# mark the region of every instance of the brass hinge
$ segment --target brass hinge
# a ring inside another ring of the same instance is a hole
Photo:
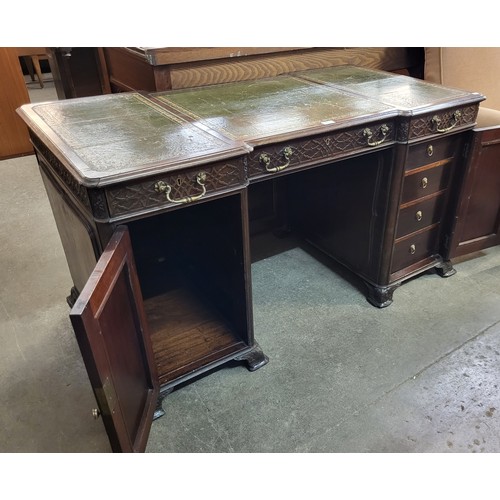
[[[103,414],[108,414],[110,415],[114,413],[117,401],[114,395],[114,391],[109,376],[105,378],[102,388],[95,388],[95,394],[98,404],[101,409]]]

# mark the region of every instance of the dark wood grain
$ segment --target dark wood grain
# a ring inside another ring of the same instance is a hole
[[[79,292],[83,289],[95,266],[100,253],[95,228],[92,223],[81,214],[68,196],[54,180],[46,167],[41,167],[41,174],[49,199],[51,207],[68,264],[75,289]]]
[[[148,299],[145,303],[145,310],[150,326],[153,349],[159,374],[160,385],[164,385],[199,368],[230,354],[243,350],[247,346],[234,333],[224,320],[194,295],[183,289],[177,289],[165,294]]]
[[[439,225],[437,223],[396,240],[393,258],[392,271],[393,273],[432,256],[438,254],[439,246],[438,235],[439,237]],[[414,251],[411,250],[414,245]]]
[[[447,188],[451,174],[451,160],[444,160],[444,161],[427,165],[410,171],[405,177],[402,198],[403,204],[415,199],[420,198]]]
[[[435,163],[437,161],[442,162],[453,158],[459,148],[459,143],[457,136],[452,136],[439,139],[429,139],[418,143],[409,147],[408,156],[405,166],[405,170],[410,170]]]
[[[458,221],[451,245],[452,256],[456,257],[487,248],[500,243],[500,128],[495,127],[490,129],[473,131],[472,142],[467,171],[464,177],[462,192],[458,203]]]
[[[446,199],[444,190],[442,191],[411,202],[401,207],[399,217],[396,238],[399,238],[403,236],[435,223],[441,220]]]

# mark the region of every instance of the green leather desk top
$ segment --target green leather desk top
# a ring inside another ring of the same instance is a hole
[[[243,141],[253,144],[271,142],[280,136],[293,137],[312,130],[325,131],[337,127],[344,122],[357,120],[368,117],[395,116],[394,108],[383,103],[328,86],[289,76],[231,83],[152,94],[156,99],[188,117],[237,141]]]
[[[249,148],[193,125],[169,112],[139,93],[118,94],[60,101],[23,106],[20,113],[33,128],[37,129],[62,153],[73,172],[85,185],[107,184],[116,179],[143,176],[166,167],[177,168],[194,163],[236,156],[247,152]]]
[[[399,115],[419,113],[441,107],[483,100],[479,94],[442,87],[404,76],[349,66],[342,66],[264,79],[224,84],[145,95],[137,92],[25,105],[18,110],[28,125],[68,168],[80,183],[89,186],[102,185],[234,157],[246,154],[257,144],[269,144],[394,118]]]
[[[441,103],[448,103],[453,100],[463,99],[470,101],[472,93],[462,90],[442,86],[406,76],[350,66],[339,66],[337,67],[327,68],[294,73],[298,77],[302,77],[312,81],[329,85],[375,99],[380,102],[394,107],[406,114],[411,111],[413,115],[417,112],[425,112],[425,108],[435,108]],[[477,94],[478,98],[483,96]]]

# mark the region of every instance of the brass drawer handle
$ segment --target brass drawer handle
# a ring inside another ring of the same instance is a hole
[[[415,217],[417,221],[421,221],[423,217],[423,215],[422,210],[421,212],[420,210],[416,212]]]
[[[428,185],[428,179],[427,177],[423,177],[421,181],[421,185],[422,189],[425,189]]]
[[[292,154],[293,156],[293,151],[291,147],[287,147],[281,152],[285,160],[285,164],[274,167],[271,167],[271,160],[270,156],[266,153],[262,153],[259,157],[259,162],[264,165],[267,172],[273,173],[281,171],[288,167],[290,164]]]
[[[171,190],[171,186],[163,181],[158,181],[155,185],[155,191],[159,193],[165,193],[166,199],[172,203],[183,204],[190,203],[198,200],[205,196],[206,192],[205,182],[206,180],[206,172],[199,172],[196,177],[196,183],[202,187],[202,192],[197,195],[189,196],[179,199],[174,199],[170,197]]]
[[[441,122],[441,118],[437,115],[436,115],[432,118],[432,122],[435,126],[437,132],[442,133],[446,132],[452,129],[457,126],[462,115],[460,110],[458,110],[453,113],[452,118],[453,116],[453,120],[450,126],[446,128],[440,128]]]
[[[434,151],[433,150],[433,145],[428,145],[427,149],[426,151],[428,156],[430,157],[432,156]]]
[[[385,124],[381,126],[379,130],[382,135],[381,139],[377,141],[372,140],[373,134],[372,130],[369,128],[364,128],[363,133],[364,137],[367,137],[367,144],[370,146],[376,146],[381,144],[386,140],[389,129],[390,131],[389,127]]]
[[[416,251],[416,247],[415,244],[411,244],[409,248],[409,253],[413,255],[413,253],[414,255]]]

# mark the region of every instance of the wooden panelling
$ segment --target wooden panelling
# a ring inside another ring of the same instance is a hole
[[[16,112],[17,107],[30,102],[28,93],[21,69],[16,48],[0,48],[0,122],[1,126],[0,141],[0,159],[24,155],[33,153],[33,148],[29,140],[28,129]]]
[[[456,229],[451,246],[452,257],[456,257],[482,250],[500,243],[500,127],[474,131],[472,135],[472,144],[468,167],[464,178],[462,192],[460,196]]]
[[[309,69],[351,64],[364,67],[393,71],[408,68],[412,63],[406,48],[392,47],[383,48],[338,48],[310,49],[285,53],[270,54],[218,60],[179,66],[172,66],[170,75],[173,89],[190,87],[275,76],[280,74]]]
[[[294,47],[270,48],[262,47],[256,48],[234,47],[176,48],[106,47],[101,49],[107,67],[102,70],[108,73],[112,92],[132,90],[158,91],[193,87],[275,76],[285,73],[315,68],[322,68],[347,64],[420,76],[423,59],[420,49],[399,47],[351,48],[298,48]]]

